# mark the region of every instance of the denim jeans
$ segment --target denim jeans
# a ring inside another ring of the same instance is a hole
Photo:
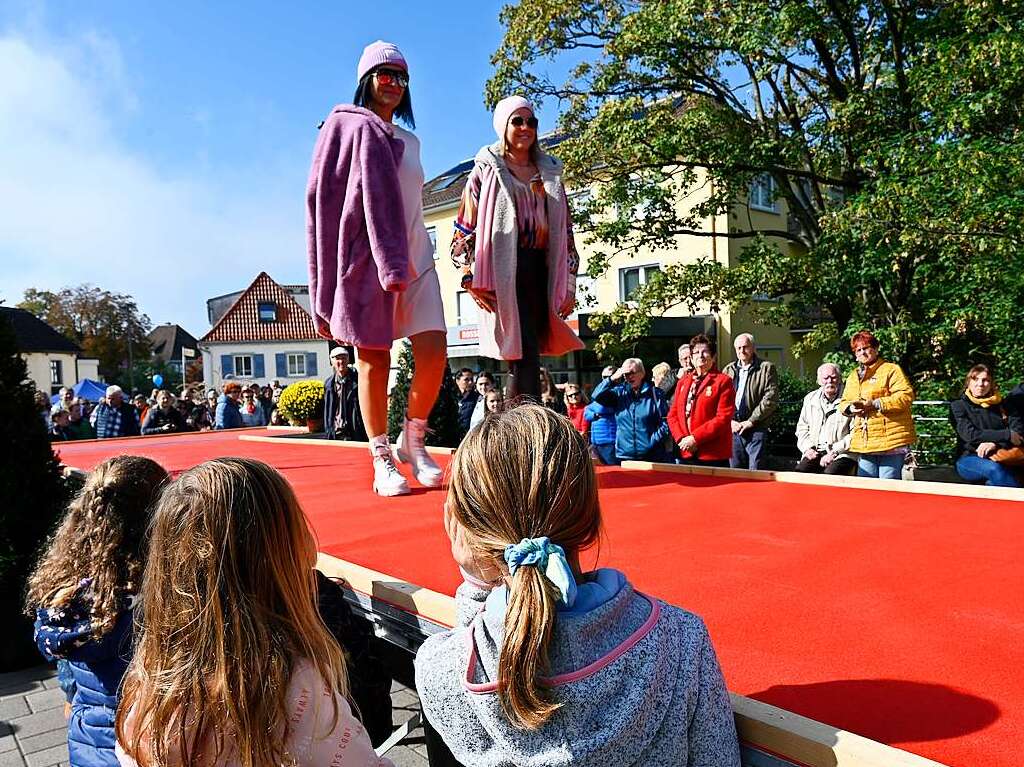
[[[1011,471],[1001,464],[988,458],[982,458],[976,455],[964,455],[956,461],[956,472],[964,479],[972,482],[984,480],[986,485],[1001,487],[1021,487]]]
[[[906,456],[902,453],[894,454],[858,454],[857,458],[858,462],[857,476],[883,479],[898,480],[902,479],[902,470]]]
[[[733,453],[730,463],[731,468],[736,468],[756,470],[764,468],[763,464],[762,453],[766,447],[766,431],[759,429],[752,429],[740,434],[733,434]]]

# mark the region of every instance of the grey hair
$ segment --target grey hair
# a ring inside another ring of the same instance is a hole
[[[836,371],[837,377],[841,377],[841,371],[838,366],[834,363],[829,362],[825,362],[818,367],[816,371],[816,380],[820,381],[822,375],[822,371],[827,368],[831,368]]]
[[[752,346],[757,346],[753,335],[749,332],[745,332],[740,334],[735,338],[734,342],[734,346],[740,342],[745,339],[749,340]]]
[[[642,371],[646,371],[644,364],[641,359],[633,357],[635,358],[627,358],[623,363],[623,367],[630,363],[633,367],[638,367]]]
[[[109,397],[114,394],[121,393],[123,394],[123,389],[119,386],[115,384],[111,384],[105,391],[105,396]]]

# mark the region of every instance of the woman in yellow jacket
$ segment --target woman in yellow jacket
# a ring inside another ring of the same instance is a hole
[[[903,466],[911,445],[917,440],[911,413],[911,404],[914,398],[913,388],[899,365],[881,360],[879,356],[879,342],[873,334],[863,330],[852,337],[850,344],[859,366],[848,377],[840,406],[841,412],[853,418],[850,452],[856,454],[858,461],[858,476],[885,479],[901,479]]]

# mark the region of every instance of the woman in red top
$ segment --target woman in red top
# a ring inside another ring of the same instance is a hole
[[[679,446],[683,464],[727,467],[732,453],[731,423],[735,409],[735,391],[732,379],[715,368],[717,349],[714,340],[700,333],[690,341],[692,371],[687,373],[679,382],[667,418],[673,438]]]
[[[566,415],[570,419],[577,430],[583,435],[587,435],[589,430],[589,422],[585,419],[584,415],[588,401],[579,384],[567,383],[564,389],[564,401],[566,409]]]

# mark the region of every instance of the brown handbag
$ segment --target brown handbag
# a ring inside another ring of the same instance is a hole
[[[1010,448],[1000,449],[988,456],[994,461],[1006,466],[1024,466],[1024,448],[1020,447],[1012,447]]]

